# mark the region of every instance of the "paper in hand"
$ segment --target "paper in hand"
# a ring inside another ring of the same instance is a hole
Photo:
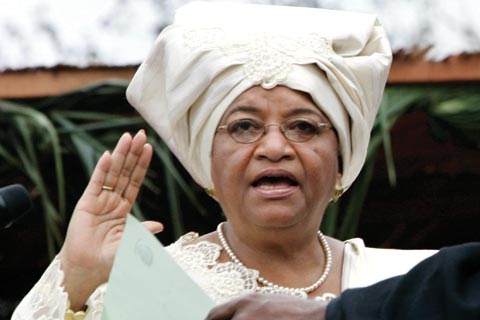
[[[137,219],[130,215],[128,215],[125,228],[109,279],[102,320],[124,320],[139,319],[146,320],[153,319],[186,320],[205,319],[214,303],[198,285],[192,280],[170,256],[161,244]]]

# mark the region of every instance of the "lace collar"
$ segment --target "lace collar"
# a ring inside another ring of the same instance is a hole
[[[256,292],[265,293],[291,295],[288,291],[275,288],[270,288],[259,286],[257,282],[259,271],[238,265],[232,262],[218,262],[222,248],[220,245],[207,241],[202,241],[195,243],[191,242],[198,238],[198,233],[190,232],[181,237],[174,243],[166,248],[172,256],[180,265],[215,302],[221,303],[243,294]],[[324,295],[314,298],[329,301],[336,296],[330,293],[325,293]],[[309,298],[304,292],[297,292],[295,295],[302,298]]]

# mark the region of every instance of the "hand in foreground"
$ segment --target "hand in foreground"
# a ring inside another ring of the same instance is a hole
[[[269,294],[254,293],[233,300],[213,308],[207,317],[207,320],[251,320],[255,319],[270,320],[324,320],[327,304],[323,301],[302,299],[297,297]]]
[[[76,310],[82,307],[89,296],[99,285],[107,281],[126,221],[126,217],[134,203],[144,178],[152,156],[152,146],[146,143],[147,138],[144,131],[140,130],[133,139],[127,132],[120,138],[112,154],[107,151],[100,158],[85,190],[76,206],[71,219],[64,244],[60,252],[59,256],[65,276],[64,281],[64,288],[69,294],[72,309]],[[162,231],[163,227],[161,223],[150,221],[143,224],[153,233]]]

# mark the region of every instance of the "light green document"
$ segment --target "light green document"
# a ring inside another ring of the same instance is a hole
[[[109,279],[102,320],[130,320],[135,319],[148,320],[152,319],[185,320],[204,319],[215,304],[198,285],[190,278],[170,256],[161,244],[137,219],[130,215],[127,218],[126,225]]]

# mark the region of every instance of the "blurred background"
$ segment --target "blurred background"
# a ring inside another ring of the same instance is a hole
[[[190,178],[151,129],[128,104],[125,98],[126,86],[161,30],[172,21],[175,9],[189,1],[171,0],[62,0],[30,0],[16,1],[0,0],[0,188],[15,183],[24,184],[33,200],[34,208],[29,214],[6,227],[0,225],[0,319],[9,319],[14,307],[38,279],[61,246],[72,210],[83,190],[98,157],[107,149],[112,149],[121,133],[145,128],[155,151],[153,162],[133,213],[140,218],[156,219],[164,222],[167,230],[157,237],[166,245],[187,231],[210,232],[222,219],[221,209]],[[330,207],[322,226],[324,232],[342,239],[362,237],[368,246],[395,248],[434,248],[480,240],[480,75],[480,3],[475,0],[385,0],[339,1],[266,0],[249,2],[352,10],[377,14],[387,31],[394,51],[394,60],[381,108],[374,127],[367,161],[360,177],[339,201]]]

